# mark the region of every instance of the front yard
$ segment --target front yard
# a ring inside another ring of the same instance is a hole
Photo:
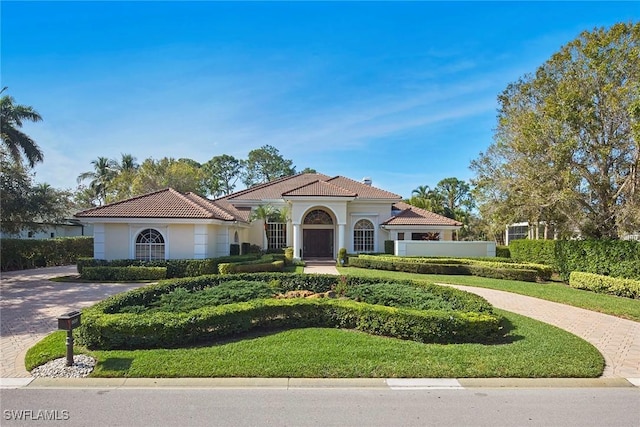
[[[481,342],[437,344],[373,335],[350,329],[311,327],[300,329],[255,330],[187,347],[166,349],[106,350],[76,348],[77,352],[87,353],[99,360],[92,377],[385,377],[598,377],[602,372],[605,360],[592,345],[569,333],[543,323],[508,312],[493,309],[493,313],[502,317],[502,336]],[[27,370],[64,354],[64,332],[55,332],[29,350],[26,360]],[[451,276],[458,280],[490,283],[494,286],[518,287],[529,286],[547,287],[544,285],[471,277]],[[362,277],[369,275],[386,276],[385,272],[347,268],[343,270],[344,274]],[[431,276],[429,281],[451,282],[449,277]],[[423,275],[407,275],[413,279],[426,280]],[[396,280],[400,279],[400,273],[388,273]]]

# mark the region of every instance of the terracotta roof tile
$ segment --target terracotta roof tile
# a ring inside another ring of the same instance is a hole
[[[304,196],[337,197],[356,197],[357,194],[335,185],[327,182],[318,180],[283,193],[282,196]]]
[[[82,211],[76,214],[75,217],[86,218],[165,218],[233,220],[233,216],[221,209],[212,205],[205,199],[194,194],[182,194],[172,189],[168,188],[129,199]]]
[[[222,198],[230,201],[245,200],[274,200],[282,198],[282,194],[293,189],[298,188],[312,182],[319,180],[326,181],[329,177],[322,174],[316,174],[304,173],[282,178],[268,183],[260,184],[250,188],[229,195]]]
[[[328,182],[353,192],[357,194],[359,199],[401,199],[402,197],[396,194],[374,187],[374,186],[362,183],[343,176],[336,176],[326,181]]]
[[[403,202],[398,202],[393,205],[401,211],[401,212],[381,224],[386,225],[402,225],[400,226],[417,225],[422,226],[429,225],[438,226],[442,225],[447,226],[462,226],[463,224],[452,219],[434,213],[427,210],[416,207]]]

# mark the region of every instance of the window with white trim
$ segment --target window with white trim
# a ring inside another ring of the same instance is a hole
[[[374,227],[370,220],[362,219],[357,221],[354,227],[354,252],[374,252]]]
[[[140,260],[165,260],[165,244],[164,239],[161,233],[154,229],[145,229],[137,235],[135,246],[135,259]]]
[[[272,222],[268,222],[267,225],[268,245],[268,249],[280,249],[286,247],[286,223]]]

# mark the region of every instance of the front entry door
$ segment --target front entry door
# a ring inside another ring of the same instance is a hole
[[[333,258],[333,229],[303,229],[303,257],[307,259],[310,258]]]

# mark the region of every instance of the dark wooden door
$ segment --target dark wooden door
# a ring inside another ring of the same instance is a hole
[[[333,258],[333,229],[305,229],[303,232],[303,258]]]

